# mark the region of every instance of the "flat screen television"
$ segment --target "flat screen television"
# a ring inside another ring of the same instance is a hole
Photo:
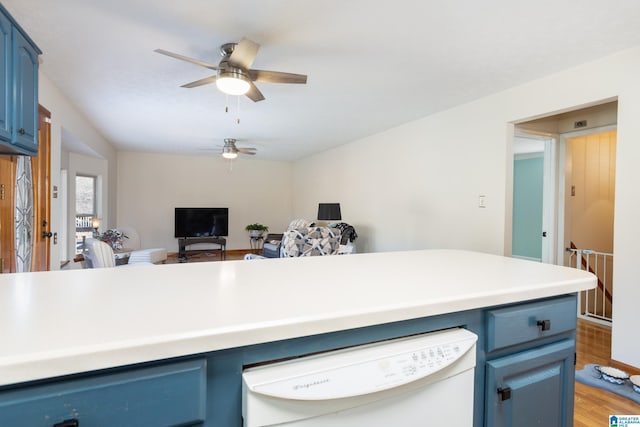
[[[175,207],[175,231],[174,236],[177,238],[202,237],[207,237],[211,236],[220,237],[228,235],[228,208],[181,208]]]

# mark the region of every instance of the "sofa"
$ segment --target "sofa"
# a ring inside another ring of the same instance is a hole
[[[263,257],[272,258],[285,257],[318,256],[354,253],[353,243],[357,237],[354,228],[348,224],[344,223],[333,224],[329,226],[318,226],[309,220],[298,219],[291,222],[285,232],[281,234],[271,234],[266,237],[263,246]]]

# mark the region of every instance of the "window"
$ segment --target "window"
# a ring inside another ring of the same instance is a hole
[[[75,211],[75,219],[76,253],[81,253],[83,249],[83,244],[84,238],[92,237],[93,233],[93,219],[98,217],[97,208],[97,177],[93,176],[88,176],[76,175],[76,181],[75,202],[76,206]]]

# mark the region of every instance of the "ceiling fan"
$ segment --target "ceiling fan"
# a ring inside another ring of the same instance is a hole
[[[230,95],[245,95],[255,102],[265,100],[264,96],[253,82],[281,83],[294,84],[307,84],[307,75],[264,70],[250,69],[260,48],[259,44],[247,38],[242,38],[239,43],[225,43],[220,48],[221,60],[218,65],[212,64],[161,49],[156,49],[155,52],[217,71],[216,75],[211,76],[180,86],[187,88],[192,88],[216,82],[217,87],[223,92]]]
[[[222,149],[222,156],[227,159],[235,159],[239,154],[255,155],[257,150],[256,148],[244,147],[240,148],[236,147],[236,139],[230,138],[225,138],[224,141],[224,145]]]

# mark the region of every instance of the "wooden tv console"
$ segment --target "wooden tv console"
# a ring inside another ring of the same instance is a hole
[[[219,251],[221,256],[221,260],[226,260],[226,239],[221,237],[211,237],[180,238],[179,239],[179,247],[178,256],[181,261],[185,261],[187,258],[187,252],[196,253],[216,251]],[[200,243],[207,243],[216,244],[219,246],[218,248],[208,249],[186,250],[186,246],[187,246]]]

